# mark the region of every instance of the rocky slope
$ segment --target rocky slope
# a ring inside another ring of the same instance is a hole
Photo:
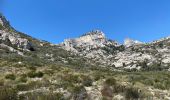
[[[0,44],[1,44],[0,46],[2,47],[6,47],[8,48],[8,46],[14,47],[12,48],[14,49],[10,48],[9,49],[11,51],[24,50],[33,51],[34,49],[31,42],[28,42],[30,41],[26,38],[21,37],[21,35],[16,32],[10,25],[8,21],[6,20],[4,16],[0,15],[0,28],[1,26],[0,33]]]
[[[170,99],[170,75],[169,71],[170,61],[170,38],[168,37],[149,43],[142,43],[138,41],[127,39],[124,44],[120,44],[115,41],[107,39],[102,31],[96,30],[87,33],[78,38],[72,39],[66,39],[63,43],[56,45],[50,43],[46,41],[36,39],[23,33],[19,32],[12,28],[4,16],[0,15],[0,100],[133,100],[144,99],[159,100],[163,99],[168,100]]]
[[[76,67],[90,67],[94,66],[103,67],[107,67],[113,70],[166,70],[170,70],[170,47],[169,49],[170,43],[170,39],[169,37],[156,41],[149,43],[143,43],[135,40],[127,39],[126,39],[124,44],[120,44],[117,42],[113,40],[111,40],[105,37],[105,35],[102,31],[98,30],[94,30],[74,39],[66,39],[63,43],[56,45],[50,43],[45,41],[35,39],[23,33],[17,31],[12,27],[10,25],[3,15],[0,15],[0,45],[1,51],[6,50],[6,49],[11,52],[22,56],[35,58],[34,56],[41,60],[45,60],[45,62],[60,63],[67,65],[72,65]]]
[[[31,62],[35,63],[37,65],[41,65],[51,63],[60,63],[65,65],[74,66],[79,66],[78,62],[82,62],[83,64],[80,66],[85,66],[88,64],[89,64],[85,59],[75,55],[61,48],[57,45],[52,44],[46,41],[36,39],[32,37],[18,31],[14,29],[2,14],[0,14],[0,51],[1,55],[0,56],[2,59],[6,59],[10,60],[13,59],[17,59],[18,62],[23,62],[23,64],[27,64]],[[14,56],[12,57],[10,59],[10,56]],[[85,61],[86,63],[83,62]]]
[[[136,69],[140,70],[141,69],[146,70],[159,69],[163,69],[168,70],[170,62],[169,61],[170,57],[169,56],[170,49],[169,46],[170,42],[170,38],[165,38],[158,41],[153,42],[149,43],[143,43],[136,40],[126,39],[124,44],[122,45],[112,40],[107,39],[102,31],[96,30],[97,31],[92,31],[78,38],[72,39],[67,39],[62,43],[59,45],[63,48],[68,51],[70,51],[89,60],[92,63],[102,67],[109,67],[115,69]],[[156,68],[159,66],[161,68]]]

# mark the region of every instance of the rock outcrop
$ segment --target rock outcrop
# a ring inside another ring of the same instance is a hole
[[[89,51],[89,50],[96,49],[103,47],[105,47],[105,45],[115,45],[113,46],[119,45],[114,41],[110,41],[106,39],[105,35],[102,31],[98,30],[93,30],[95,31],[92,31],[81,36],[81,37],[73,39],[67,39],[60,45],[63,46],[66,50],[70,51],[77,52],[77,53],[82,51],[83,50]],[[79,49],[83,49],[81,50]]]
[[[170,49],[169,47],[170,43],[170,38],[166,37],[168,38],[160,39],[160,40],[149,43],[143,43],[139,41],[136,40],[126,39],[123,45],[119,44],[115,41],[107,39],[102,31],[96,30],[98,31],[93,31],[86,34],[78,38],[72,39],[66,39],[60,46],[66,50],[83,57],[87,59],[88,59],[91,64],[103,67],[109,67],[115,69],[138,69],[136,70],[144,69],[148,69],[152,70],[154,66],[155,67],[162,67],[160,68],[168,70],[169,68],[170,60],[169,62],[170,56],[169,57]]]
[[[32,50],[30,51],[34,50],[34,49],[31,42],[28,41],[28,39],[21,37],[20,34],[19,34],[11,27],[9,23],[5,18],[4,16],[0,15],[0,26],[1,24],[0,33],[0,43],[2,43],[12,47],[16,49],[23,50]]]

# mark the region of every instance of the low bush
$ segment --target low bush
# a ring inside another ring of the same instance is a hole
[[[113,88],[113,92],[116,93],[122,93],[126,91],[126,87],[122,85],[118,84],[115,85],[111,88]]]
[[[111,86],[116,85],[116,80],[113,78],[108,78],[107,80],[106,78],[105,84],[110,85]]]
[[[92,86],[93,81],[90,77],[86,76],[83,76],[81,77],[82,81],[82,85],[87,87]]]
[[[19,82],[26,83],[27,81],[27,76],[28,75],[24,74],[20,76],[22,77],[19,78]]]
[[[139,95],[138,89],[131,87],[129,88],[127,88],[125,94],[126,99],[133,100],[138,100],[136,99],[140,98],[140,93]]]
[[[4,80],[0,80],[0,86],[4,86]]]
[[[170,89],[170,80],[165,80],[163,83],[165,87],[165,89]]]
[[[146,85],[153,86],[154,85],[154,81],[151,79],[146,79],[142,82]]]
[[[94,72],[93,78],[96,82],[97,81],[104,77],[101,73],[97,72],[95,74]]]
[[[44,81],[42,80],[40,81],[28,81],[26,85],[26,86],[29,90],[38,88],[43,87],[48,87],[50,85],[48,81]]]
[[[64,74],[66,75],[62,76],[62,80],[66,82],[74,83],[74,84],[82,82],[81,81],[79,77],[79,75],[68,74]]]
[[[17,90],[20,91],[25,91],[29,90],[29,86],[26,84],[17,84],[16,87]]]
[[[36,71],[37,68],[32,66],[30,66],[27,68],[33,71]]]
[[[166,89],[164,85],[165,84],[162,84],[158,82],[159,83],[155,83],[154,86],[155,88],[164,90],[165,89]]]
[[[0,23],[0,30],[4,29],[3,28],[3,27]]]
[[[35,77],[39,78],[43,77],[44,74],[43,73],[39,71],[39,72],[32,71],[27,74],[29,76],[27,77],[33,78],[37,78]]]
[[[28,93],[20,95],[19,98],[21,100],[63,100],[63,94],[59,93],[50,93],[36,92],[30,92],[32,93]]]
[[[87,92],[85,88],[83,87],[85,86],[78,86],[74,87],[72,92],[73,94],[73,99],[76,100],[85,100],[87,97]]]
[[[1,87],[0,88],[0,100],[17,100],[17,91],[11,87],[3,86]]]
[[[13,74],[8,74],[4,77],[7,79],[14,80],[16,79],[16,76]]]

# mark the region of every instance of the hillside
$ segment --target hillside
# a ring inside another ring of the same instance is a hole
[[[170,47],[169,49],[170,43],[170,39],[169,37],[156,41],[149,43],[144,43],[137,41],[132,40],[130,39],[126,39],[124,44],[120,44],[117,42],[113,40],[107,39],[102,31],[96,30],[97,31],[92,31],[78,38],[72,39],[67,39],[62,43],[60,45],[62,48],[73,53],[89,60],[92,64],[97,65],[101,67],[109,67],[110,69],[117,70],[142,70],[149,71],[158,70],[156,71],[165,70],[170,70]]]
[[[71,39],[66,39],[63,43],[57,44],[52,44],[46,41],[37,39],[27,35],[14,29],[2,14],[0,14],[0,100],[128,100],[145,99],[158,100],[162,99],[169,100],[170,98],[170,50],[170,38],[168,37],[149,43],[144,43],[134,40],[126,39],[124,44],[120,44],[113,40],[108,39],[102,31],[96,30],[91,31],[77,38]]]

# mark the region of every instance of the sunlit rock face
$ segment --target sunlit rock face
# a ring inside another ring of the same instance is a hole
[[[32,48],[33,49],[31,44],[27,39],[19,37],[21,36],[12,32],[10,32],[0,31],[0,43],[3,43],[16,48],[24,50],[30,50]]]
[[[0,23],[1,27],[0,32],[0,44],[4,44],[12,47],[13,48],[23,50],[33,50],[32,44],[28,41],[28,39],[21,37],[19,33],[18,33],[11,27],[9,23],[6,19],[1,13],[0,15]]]
[[[89,32],[83,35],[78,38],[72,39],[67,39],[61,44],[65,49],[70,51],[79,52],[78,48],[79,50],[80,48],[84,50],[88,50],[86,51],[93,49],[102,48],[100,47],[105,47],[105,45],[116,45],[118,44],[114,41],[110,41],[106,39],[105,35],[102,31],[98,30],[94,30],[94,31]]]

